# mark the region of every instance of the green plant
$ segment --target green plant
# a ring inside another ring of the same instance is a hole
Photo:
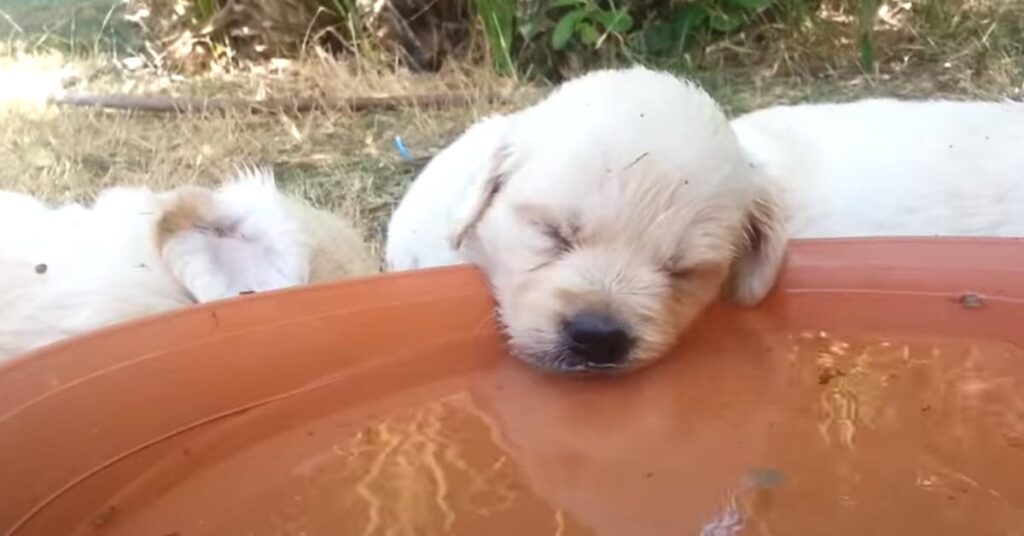
[[[859,33],[858,44],[860,55],[861,68],[865,71],[869,72],[873,69],[875,61],[875,52],[873,36],[873,26],[878,10],[878,0],[861,0],[859,14]]]
[[[498,73],[505,75],[514,73],[513,47],[514,29],[516,15],[516,5],[514,0],[475,0],[476,13],[483,23],[483,30],[489,44],[495,67]]]
[[[141,4],[161,6],[184,21],[170,25],[172,32],[203,38],[206,48],[222,41],[240,51],[257,51],[249,56],[291,54],[310,45],[366,57],[401,58],[415,69],[436,69],[449,56],[471,57],[480,41],[467,38],[475,32],[484,38],[494,70],[505,76],[543,77],[555,81],[579,71],[628,61],[685,69],[712,55],[755,51],[784,28],[809,28],[819,23],[822,5],[857,15],[856,44],[862,69],[870,72],[876,60],[873,26],[881,0],[379,0],[385,8],[370,13],[362,0],[231,0],[229,10],[227,0],[186,0],[190,8],[184,12],[177,10],[180,0],[130,0]],[[939,6],[953,0],[913,0],[913,6]],[[726,39],[737,47],[708,48],[713,43]]]
[[[715,34],[725,34],[733,32],[743,27],[750,22],[753,16],[777,4],[777,0],[696,0],[671,9],[666,13],[657,13],[650,17],[642,32],[640,46],[646,54],[656,56],[684,52],[696,43],[703,41]]]
[[[364,44],[364,21],[355,0],[329,0],[334,15],[339,22],[331,30],[335,32],[343,42],[347,42],[351,51],[359,51]]]
[[[204,21],[212,18],[217,12],[219,8],[217,0],[194,0],[194,5],[199,19]]]
[[[580,0],[473,0],[477,15],[483,22],[483,27],[497,70],[502,73],[535,73],[557,79],[569,72],[597,64],[613,64],[622,59],[643,62],[658,62],[662,59],[678,59],[681,53],[698,44],[705,43],[737,31],[756,21],[763,12],[771,8],[786,10],[793,4],[804,5],[813,0]]]
[[[551,33],[550,38],[551,47],[557,51],[566,49],[574,39],[584,46],[598,49],[609,35],[624,35],[632,29],[634,24],[633,18],[625,7],[617,7],[613,4],[606,8],[601,6],[594,0],[554,0],[548,5],[548,10],[560,10],[562,13]]]

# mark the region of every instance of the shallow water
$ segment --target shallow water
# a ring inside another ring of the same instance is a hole
[[[387,390],[387,368],[324,387],[192,432],[163,460],[113,497],[78,534],[169,535],[419,535],[423,534],[692,535],[1024,534],[1024,353],[1016,346],[992,340],[942,339],[857,332],[737,332],[709,330],[686,346],[686,354],[629,377],[591,381],[543,377],[517,363],[507,361],[408,391]]]

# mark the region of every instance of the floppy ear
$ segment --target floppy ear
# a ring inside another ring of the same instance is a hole
[[[279,194],[273,184],[254,180],[262,170],[249,170],[243,179],[216,192],[204,188],[188,187],[165,194],[161,200],[162,210],[156,231],[156,244],[169,270],[198,302],[227,298],[243,293],[281,288],[303,284],[308,281],[308,249],[301,228],[289,217]]]
[[[456,250],[460,250],[463,246],[467,237],[474,229],[504,185],[508,175],[509,152],[504,146],[500,146],[490,155],[487,166],[483,174],[475,178],[466,198],[456,212],[455,228],[450,240],[451,246]]]
[[[744,233],[743,243],[738,256],[733,263],[727,287],[728,296],[737,303],[752,306],[762,301],[774,286],[784,262],[787,239],[783,209],[774,193],[766,189],[755,197],[748,210]]]

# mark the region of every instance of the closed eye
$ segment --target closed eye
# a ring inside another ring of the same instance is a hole
[[[575,246],[573,239],[574,237],[565,232],[561,227],[553,224],[543,223],[542,228],[543,233],[555,246],[559,254],[567,253],[573,250]]]
[[[673,281],[681,281],[689,278],[695,271],[695,267],[671,264],[666,266],[664,270]]]

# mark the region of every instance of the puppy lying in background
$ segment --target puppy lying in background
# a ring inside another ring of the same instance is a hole
[[[625,370],[651,362],[664,353],[721,291],[740,304],[757,305],[776,283],[788,237],[911,235],[1024,235],[1024,104],[873,101],[844,105],[781,107],[751,114],[730,123],[708,94],[685,80],[639,67],[622,70],[598,71],[567,82],[539,104],[513,114],[483,119],[433,160],[411,186],[390,221],[386,249],[388,269],[401,270],[466,262],[478,265],[487,276],[498,300],[498,312],[514,353],[539,367],[560,371]]]
[[[731,124],[752,162],[765,172],[778,190],[788,214],[786,229],[794,238],[888,236],[1024,236],[1024,103],[1004,102],[908,101],[887,99],[871,99],[842,104],[810,104],[771,107],[736,118]]]
[[[0,191],[0,360],[67,337],[125,320],[196,303],[377,271],[375,264],[357,232],[342,219],[278,192],[269,169],[245,170],[218,190],[187,186],[168,192],[154,192],[145,188],[114,188],[101,192],[91,208],[76,204],[52,208],[27,195]]]

